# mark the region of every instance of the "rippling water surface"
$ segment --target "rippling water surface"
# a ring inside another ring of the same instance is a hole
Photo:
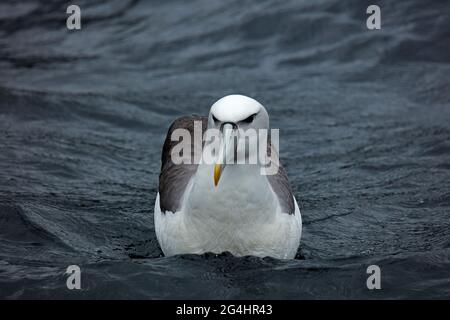
[[[382,11],[382,30],[367,31],[365,9],[374,1],[195,1],[78,1],[82,12],[82,31],[68,31],[65,26],[67,2],[61,1],[3,1],[0,5],[0,298],[448,298],[450,294],[450,8],[448,1],[377,1]],[[167,128],[176,117],[185,114],[206,114],[214,100],[233,92],[253,96],[267,107],[273,128],[280,128],[281,156],[302,211],[304,224],[301,248],[297,260],[281,260],[206,254],[163,258],[155,237],[152,215],[160,163],[160,151]],[[66,290],[64,270],[74,263],[82,268],[82,291]],[[366,287],[366,268],[373,263],[381,266],[383,290],[369,291]]]

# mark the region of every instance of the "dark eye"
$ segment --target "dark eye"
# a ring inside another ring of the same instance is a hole
[[[212,114],[212,118],[214,122],[218,122],[219,120],[213,115]]]
[[[252,123],[256,115],[257,114],[254,114],[252,115],[247,118],[243,120],[242,121],[242,122],[247,123]]]

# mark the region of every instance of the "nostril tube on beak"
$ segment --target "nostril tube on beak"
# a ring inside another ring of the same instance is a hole
[[[237,124],[233,122],[225,122],[221,125],[220,129],[222,132],[223,134],[225,131],[225,129],[229,129],[234,130],[232,129],[237,129]]]

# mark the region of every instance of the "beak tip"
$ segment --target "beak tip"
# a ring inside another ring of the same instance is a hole
[[[221,174],[221,166],[217,164],[214,167],[214,186],[217,187]]]

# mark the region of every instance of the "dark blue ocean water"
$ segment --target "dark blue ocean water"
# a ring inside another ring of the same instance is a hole
[[[66,1],[2,1],[0,5],[0,298],[310,298],[450,298],[450,3],[446,1],[299,1],[194,1],[77,1],[82,11],[82,30],[66,30]],[[303,237],[297,260],[282,260],[209,254],[163,257],[156,241],[153,224],[153,205],[157,190],[161,147],[169,124],[179,115],[206,114],[214,101],[230,93],[247,94],[267,106],[273,128],[280,128],[280,152],[304,218]],[[81,291],[68,291],[64,270],[74,263],[82,270]],[[366,7],[375,3],[381,7],[382,30],[366,30]],[[366,268],[373,263],[381,267],[381,290],[371,291],[366,288]]]

